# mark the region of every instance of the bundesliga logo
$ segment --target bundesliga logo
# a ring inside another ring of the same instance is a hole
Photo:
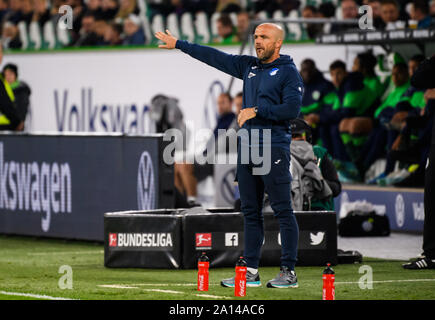
[[[207,249],[211,249],[212,243],[212,237],[211,233],[196,233],[196,248],[204,249],[209,248]]]
[[[115,233],[109,233],[109,247],[173,247],[172,238],[170,233]]]

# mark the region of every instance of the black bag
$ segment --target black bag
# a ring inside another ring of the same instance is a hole
[[[361,253],[355,250],[343,251],[345,250],[337,249],[337,256],[338,264],[347,264],[362,263],[362,261],[363,257]]]
[[[339,235],[343,237],[353,237],[376,236],[388,236],[390,233],[390,227],[388,217],[385,215],[382,216],[377,214],[374,211],[370,212],[355,211],[351,211],[345,218],[340,219],[339,225],[338,227],[339,231]]]

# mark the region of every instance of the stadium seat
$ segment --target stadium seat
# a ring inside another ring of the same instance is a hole
[[[181,17],[181,33],[182,37],[192,43],[195,39],[195,33],[192,15],[191,13],[185,12]]]
[[[152,40],[155,39],[151,31],[151,29],[148,17],[146,15],[140,14],[139,16],[142,22],[142,27],[144,31],[146,39],[145,42],[145,44],[149,45],[150,44],[154,41]]]
[[[277,20],[285,18],[282,10],[277,10],[273,13],[272,17]],[[281,26],[284,31],[284,39],[285,39],[287,34],[285,25],[282,23],[276,23],[280,26]]]
[[[343,19],[342,8],[341,10],[341,5],[339,6],[337,6],[335,11],[335,15],[336,19],[341,20]]]
[[[213,38],[214,38],[218,37],[217,30],[216,22],[219,17],[220,17],[220,13],[218,12],[214,12],[211,16],[210,21],[211,31]]]
[[[198,36],[198,42],[207,43],[211,42],[210,32],[209,27],[207,15],[203,12],[199,12],[196,14],[195,25],[196,32]]]
[[[26,50],[24,49],[28,49],[29,45],[29,41],[28,37],[27,26],[25,22],[24,21],[20,21],[22,22],[18,23],[19,36],[22,43],[22,45],[21,49]]]
[[[300,40],[302,37],[302,29],[300,24],[296,23],[287,23],[287,28],[289,32],[288,33],[287,40]],[[293,10],[289,13],[288,18],[296,19],[299,18],[299,13],[297,10]]]
[[[267,12],[265,11],[261,11],[257,13],[257,18],[260,19],[267,19],[269,18]]]
[[[169,29],[172,34],[177,38],[180,38],[181,34],[180,32],[179,25],[178,17],[176,13],[172,13],[167,16],[167,29]]]
[[[29,37],[30,47],[36,50],[37,50],[41,49],[42,43],[41,31],[39,25],[40,24],[36,21],[32,21],[29,26]]]
[[[54,26],[52,21],[48,21],[44,24],[42,33],[43,35],[43,45],[42,45],[44,48],[53,49],[56,47],[56,38],[55,33]]]
[[[151,29],[153,34],[156,32],[160,31],[163,32],[165,31],[165,25],[163,17],[161,14],[156,14],[153,18],[151,24]],[[159,41],[154,37],[152,37],[152,39],[151,43],[156,43]]]
[[[237,24],[237,14],[235,12],[231,12],[229,15],[231,19],[234,26],[238,25]]]
[[[139,8],[139,15],[142,16],[147,16],[148,13],[146,0],[137,0],[136,2]]]

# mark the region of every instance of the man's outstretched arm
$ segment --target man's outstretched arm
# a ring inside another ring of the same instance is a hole
[[[255,60],[254,57],[243,55],[232,55],[210,47],[190,43],[186,41],[179,40],[172,35],[168,29],[166,33],[160,32],[155,32],[155,37],[165,43],[158,46],[159,48],[168,49],[172,49],[177,48],[194,58],[230,75],[243,80],[243,74],[251,61]]]

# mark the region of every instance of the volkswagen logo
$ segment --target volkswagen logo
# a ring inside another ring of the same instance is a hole
[[[150,210],[155,208],[155,191],[154,172],[153,167],[152,160],[148,152],[146,151],[141,154],[138,170],[137,183],[138,207],[139,210]]]
[[[395,201],[395,209],[396,219],[396,223],[399,228],[403,227],[405,219],[405,205],[403,197],[401,194],[398,194]]]

